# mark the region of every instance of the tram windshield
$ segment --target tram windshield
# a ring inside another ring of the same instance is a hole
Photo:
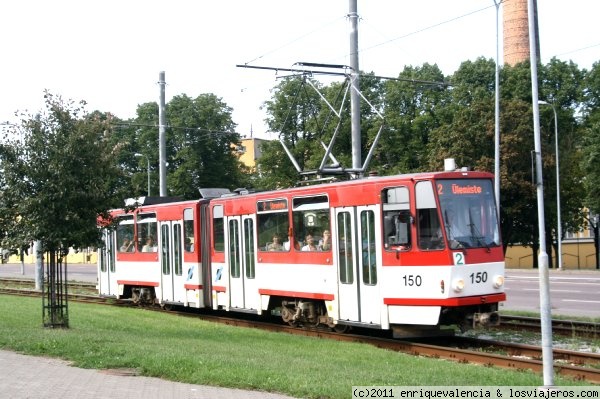
[[[500,245],[500,236],[492,181],[487,179],[457,179],[453,180],[437,180],[437,192],[439,197],[442,219],[445,228],[448,244],[451,249],[490,247]]]

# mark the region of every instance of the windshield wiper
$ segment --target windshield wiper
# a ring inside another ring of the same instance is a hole
[[[485,241],[484,237],[473,222],[472,220],[471,209],[469,209],[469,221],[470,223],[468,225],[471,231],[471,238],[472,238],[476,239],[478,243],[486,248],[487,252],[491,252],[491,248],[490,247]]]

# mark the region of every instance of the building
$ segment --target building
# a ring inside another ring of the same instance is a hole
[[[236,149],[237,154],[239,155],[239,159],[243,164],[252,169],[255,170],[256,166],[256,160],[260,158],[262,154],[261,147],[262,144],[268,140],[253,138],[243,138],[240,145]]]

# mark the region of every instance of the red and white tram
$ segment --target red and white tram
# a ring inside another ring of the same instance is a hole
[[[498,303],[504,300],[504,259],[491,173],[470,171],[451,171],[379,177],[257,193],[233,194],[209,189],[200,200],[141,204],[131,211],[113,210],[117,228],[104,231],[106,245],[99,258],[99,290],[102,295],[164,305],[173,304],[261,314],[279,314],[289,324],[327,325],[333,327],[359,326],[394,330],[395,335],[406,335],[417,329],[433,332],[443,325],[493,324],[498,322]]]

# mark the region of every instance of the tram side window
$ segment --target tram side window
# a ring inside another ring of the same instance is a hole
[[[124,216],[119,218],[116,234],[117,240],[117,244],[119,252],[133,252],[135,247],[134,242],[134,227],[133,216]]]
[[[421,249],[432,250],[443,249],[445,246],[442,233],[441,224],[438,215],[432,183],[429,181],[422,181],[417,183],[416,188],[416,198],[418,226],[418,244]]]
[[[290,247],[288,206],[286,199],[276,199],[272,200],[257,201],[258,245],[260,251],[276,251],[278,252],[289,251]]]
[[[377,280],[376,255],[375,246],[376,248],[375,237],[375,222],[374,211],[361,211],[361,236],[360,240],[361,244],[362,260],[363,283],[367,285],[377,285]]]
[[[149,213],[147,214],[138,214],[137,223],[137,250],[143,252],[157,252],[157,228],[156,213]]]
[[[321,194],[321,196],[293,198],[293,228],[296,248],[302,251],[331,251],[330,216],[329,204],[327,196]]]
[[[184,247],[186,252],[194,252],[194,247],[195,241],[194,230],[193,209],[189,208],[184,209]]]
[[[219,205],[214,207],[213,212],[213,244],[215,252],[224,252],[224,240],[225,242],[224,230],[223,207]]]
[[[338,252],[339,262],[339,275],[340,283],[345,284],[353,284],[354,280],[353,261],[352,259],[353,255],[352,239],[351,241],[353,227],[350,212],[340,212],[337,216],[338,241],[339,243]]]
[[[404,187],[385,189],[382,196],[384,202],[383,207],[384,246],[386,250],[401,251],[405,251],[411,249],[411,231],[412,219],[410,211],[409,194],[408,188]]]

